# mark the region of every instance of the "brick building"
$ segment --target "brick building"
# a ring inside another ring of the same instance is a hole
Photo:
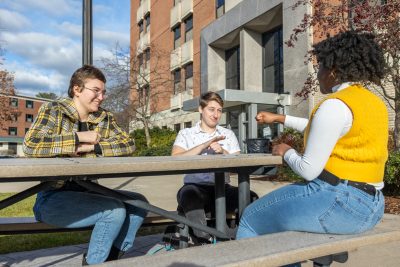
[[[9,107],[15,109],[15,114],[11,116],[11,120],[6,121],[2,123],[2,127],[0,129],[0,156],[8,155],[17,156],[23,156],[22,145],[25,134],[28,130],[35,118],[41,105],[45,102],[50,101],[47,99],[39,98],[17,95],[12,96],[8,96],[2,95],[2,97],[8,98]]]
[[[243,150],[245,139],[263,137],[263,126],[257,125],[254,118],[258,111],[264,110],[307,117],[315,104],[320,101],[321,95],[317,93],[304,101],[293,96],[301,89],[309,73],[314,71],[311,64],[304,64],[305,55],[314,41],[312,33],[299,37],[295,47],[287,47],[284,43],[303,18],[304,14],[312,12],[310,6],[302,6],[292,9],[297,0],[135,0],[131,0],[131,57],[139,57],[146,63],[146,67],[153,64],[152,48],[162,49],[169,52],[169,57],[163,58],[163,64],[168,65],[172,81],[170,97],[163,100],[156,104],[160,110],[154,118],[153,125],[172,128],[176,130],[193,125],[199,119],[198,106],[198,97],[202,92],[215,91],[221,95],[225,102],[222,124],[232,129],[237,135]],[[273,124],[273,136],[282,129]],[[131,122],[131,129],[141,127],[135,122]],[[393,111],[389,117],[393,126]],[[152,83],[151,74],[148,82]]]

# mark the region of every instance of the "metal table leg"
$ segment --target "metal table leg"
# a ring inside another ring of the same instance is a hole
[[[250,178],[249,172],[243,169],[241,169],[238,173],[238,178],[239,198],[239,218],[240,218],[244,210],[250,202]]]
[[[215,173],[215,203],[216,229],[221,232],[226,233],[226,209],[225,188],[225,176],[223,172],[217,172],[219,173]]]

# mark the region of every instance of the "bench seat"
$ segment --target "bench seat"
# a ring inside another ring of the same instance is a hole
[[[41,222],[37,221],[34,217],[0,217],[0,234],[3,235],[17,234],[40,233],[60,232],[75,231],[82,231],[91,230],[93,227],[77,228],[62,228],[54,226]],[[152,226],[170,224],[174,223],[174,221],[170,219],[161,216],[153,213],[149,213],[143,222],[142,226]],[[177,212],[174,213],[177,214]]]
[[[76,231],[82,231],[91,230],[93,227],[77,228],[62,228],[54,226],[41,222],[37,221],[34,217],[0,217],[0,235],[22,234],[39,233],[65,232]],[[170,219],[164,217],[160,215],[149,212],[142,225],[142,227],[157,226],[172,224],[177,223]],[[230,213],[226,215],[228,220],[235,220],[235,213]],[[177,216],[177,211],[169,211]]]
[[[237,266],[243,267],[250,266],[255,267],[260,266],[279,266],[335,254],[348,251],[352,251],[362,246],[375,245],[388,242],[400,240],[400,233],[399,216],[387,214],[385,214],[383,221],[376,227],[372,230],[361,234],[353,235],[345,235],[315,234],[303,232],[285,232],[261,236],[254,238],[217,243],[216,245],[210,245],[195,247],[173,251],[167,253],[148,256],[143,256],[104,263],[99,266],[148,266],[157,267],[166,266],[170,267],[177,266]]]

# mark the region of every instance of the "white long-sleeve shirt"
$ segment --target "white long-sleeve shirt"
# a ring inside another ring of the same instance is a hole
[[[310,181],[316,178],[321,173],[327,162],[338,140],[343,136],[348,133],[352,126],[353,118],[350,108],[342,101],[338,99],[328,99],[322,103],[314,115],[312,124],[310,129],[306,148],[303,155],[299,154],[295,149],[288,150],[284,155],[284,159],[295,173]],[[284,126],[292,128],[302,132],[304,132],[309,120],[307,119],[286,115]],[[339,91],[350,86],[350,83],[343,83],[332,88],[333,93]],[[378,189],[382,189],[385,183],[370,183]]]

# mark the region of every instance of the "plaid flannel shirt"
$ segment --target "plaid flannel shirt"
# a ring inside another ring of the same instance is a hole
[[[46,103],[42,105],[34,122],[25,136],[23,150],[26,156],[31,157],[41,157],[74,156],[78,144],[75,136],[79,126],[79,116],[73,101],[69,97],[55,102]],[[111,113],[101,108],[98,111],[90,114],[87,121],[88,126],[88,130],[93,130],[99,133],[101,137],[99,144],[102,151],[102,156],[129,156],[134,152],[135,148],[134,140],[124,131],[118,126]],[[96,157],[95,151],[79,155],[83,157]]]

